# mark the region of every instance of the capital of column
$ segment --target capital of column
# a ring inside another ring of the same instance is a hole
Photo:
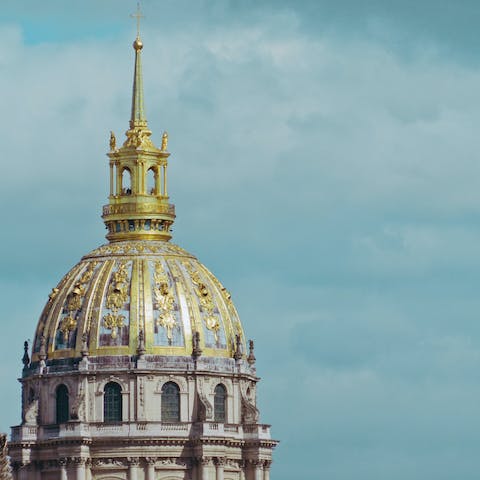
[[[157,458],[155,457],[145,457],[145,460],[148,465],[155,465],[155,464],[157,460]]]
[[[215,465],[218,466],[222,467],[225,466],[226,462],[226,458],[224,457],[215,457]]]
[[[211,457],[198,457],[196,458],[197,462],[203,466],[207,466],[212,465],[213,461],[213,458]]]
[[[140,459],[137,457],[128,457],[127,459],[130,466],[139,466],[140,462]]]

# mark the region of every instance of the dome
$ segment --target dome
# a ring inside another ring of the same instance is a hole
[[[178,246],[164,241],[138,240],[111,243],[100,247],[85,256],[63,278],[52,292],[40,318],[35,337],[32,361],[38,361],[42,355],[50,359],[60,359],[85,356],[135,355],[140,347],[146,354],[187,356],[191,355],[197,331],[198,345],[204,356],[229,357],[245,351],[243,330],[236,310],[227,291],[213,274],[193,256]]]

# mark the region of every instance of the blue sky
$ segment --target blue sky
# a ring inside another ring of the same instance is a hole
[[[232,292],[248,336],[256,339],[262,420],[273,425],[273,435],[282,441],[276,452],[272,479],[321,478],[335,479],[478,479],[480,334],[479,185],[480,66],[479,43],[480,4],[475,1],[189,1],[152,1],[144,1],[144,68],[147,117],[158,143],[165,128],[170,133],[170,196],[178,208],[173,240],[199,257]],[[133,62],[133,1],[89,0],[79,2],[3,0],[0,21],[0,119],[3,178],[0,200],[3,207],[1,288],[3,305],[0,370],[3,382],[0,427],[3,431],[20,420],[19,377],[23,340],[32,337],[40,311],[52,287],[81,256],[105,241],[100,211],[107,198],[107,149],[110,129],[120,138],[128,123]]]

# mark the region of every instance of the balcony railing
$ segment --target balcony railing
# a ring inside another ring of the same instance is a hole
[[[12,428],[12,442],[38,441],[42,440],[59,439],[108,437],[131,438],[154,437],[178,437],[182,438],[201,437],[213,437],[243,439],[270,439],[270,426],[255,424],[248,425],[226,424],[214,422],[191,423],[134,422],[110,423],[97,423],[69,422],[65,424],[41,426],[17,426]]]

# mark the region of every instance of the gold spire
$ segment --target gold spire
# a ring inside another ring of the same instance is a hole
[[[137,12],[131,15],[132,18],[136,18],[137,22],[137,35],[135,40],[133,43],[133,47],[135,51],[135,64],[131,111],[130,128],[138,127],[147,125],[144,109],[143,86],[143,79],[141,61],[141,51],[143,47],[143,44],[140,37],[140,20],[143,16],[140,9],[140,4],[138,1],[137,6]]]
[[[126,139],[122,146],[118,149],[115,134],[110,132],[110,187],[109,204],[103,207],[103,218],[108,230],[107,239],[114,241],[142,239],[162,240],[167,241],[171,238],[170,228],[175,218],[175,206],[170,204],[167,192],[167,170],[169,154],[167,150],[168,134],[163,132],[161,149],[157,148],[150,139],[151,132],[148,128],[144,110],[144,104],[141,53],[143,46],[139,31],[139,23],[142,16],[138,5],[136,14],[131,15],[137,19],[137,35],[133,45],[135,52],[135,61],[132,97],[132,107],[129,128],[126,132]]]

